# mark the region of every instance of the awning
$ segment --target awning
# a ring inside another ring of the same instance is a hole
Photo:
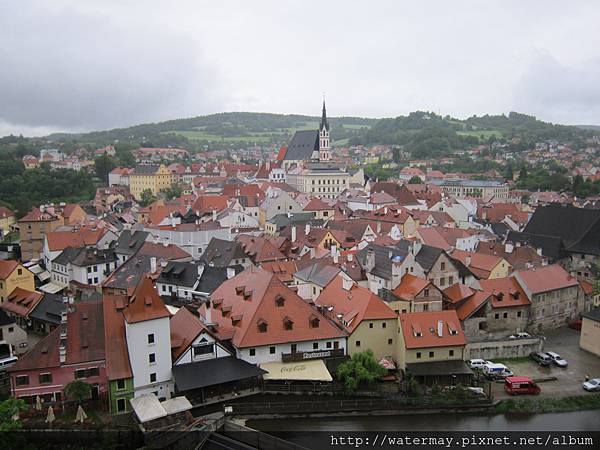
[[[51,282],[39,287],[39,290],[48,293],[56,294],[57,293],[64,289],[65,289],[66,286],[55,282]]]
[[[161,402],[161,406],[162,406],[168,415],[173,414],[181,412],[190,410],[193,406],[185,396],[175,397]]]
[[[28,267],[29,270],[36,275],[39,274],[45,270],[38,264],[36,262],[33,266],[32,264],[31,267]]]
[[[245,379],[252,378],[265,374],[265,371],[258,367],[243,360],[238,359],[234,357],[223,357],[209,359],[192,363],[180,364],[173,366],[172,371],[176,386],[179,391],[186,391]]]
[[[47,271],[43,271],[36,275],[41,281],[45,281],[51,278],[51,274]]]
[[[167,412],[161,404],[157,397],[153,394],[148,394],[130,399],[130,403],[139,421],[142,423],[167,416]]]
[[[279,362],[264,363],[259,366],[268,372],[262,376],[264,380],[279,380],[302,381],[332,381],[332,378],[322,359],[296,362],[289,362],[285,363]]]

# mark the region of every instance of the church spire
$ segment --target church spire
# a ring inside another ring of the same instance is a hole
[[[321,131],[324,129],[327,129],[325,130],[329,131],[329,125],[326,114],[326,110],[325,99],[323,100],[322,115],[321,122],[319,128],[320,132]]]

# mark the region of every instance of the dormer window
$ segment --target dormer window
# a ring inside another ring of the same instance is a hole
[[[240,295],[245,292],[245,286],[239,286],[235,288],[236,295]]]
[[[285,303],[285,301],[284,297],[279,294],[277,294],[275,298],[275,302],[277,307],[283,307]]]
[[[285,319],[284,320],[284,329],[287,330],[292,330],[293,328],[293,322],[291,319],[287,318]]]
[[[261,319],[258,323],[258,329],[259,333],[266,333],[268,328],[268,326],[267,322]]]
[[[415,331],[414,334],[415,337],[422,337],[422,333],[419,331]]]
[[[314,317],[310,319],[309,324],[311,328],[318,328],[319,326],[319,324],[320,320],[316,317]]]

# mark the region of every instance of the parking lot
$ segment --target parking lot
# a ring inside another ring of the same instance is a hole
[[[538,383],[542,390],[540,396],[549,397],[581,395],[585,394],[592,395],[600,395],[598,392],[589,393],[583,390],[582,385],[587,373],[591,378],[600,378],[600,358],[584,351],[579,348],[579,331],[565,328],[547,334],[544,351],[553,351],[561,355],[569,364],[567,368],[562,369],[556,366],[542,367],[532,360],[515,360],[508,363],[509,369],[516,375],[528,376],[536,379],[556,376],[557,380]],[[510,396],[504,392],[503,383],[496,383],[492,389],[496,398],[505,398]]]

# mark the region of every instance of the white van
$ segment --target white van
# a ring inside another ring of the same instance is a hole
[[[484,365],[492,362],[488,361],[487,361],[483,359],[471,359],[467,361],[468,364],[471,369],[483,369]]]
[[[17,362],[18,358],[15,356],[11,356],[13,357],[9,357],[1,359],[0,360],[0,372],[6,371],[7,369]]]
[[[486,363],[483,367],[483,372],[487,377],[491,379],[495,379],[504,378],[509,376],[513,376],[513,374],[508,368],[508,367],[503,364],[497,363]]]

